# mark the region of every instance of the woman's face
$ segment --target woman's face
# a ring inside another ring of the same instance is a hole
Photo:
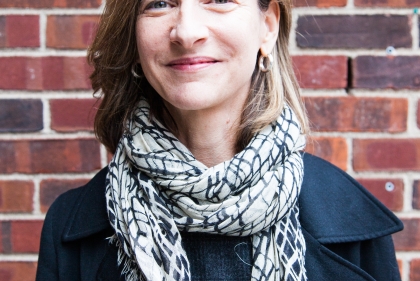
[[[259,8],[256,0],[143,0],[140,9],[136,29],[136,34],[139,56],[139,60],[146,78],[163,99],[175,108],[181,110],[202,110],[239,102],[243,104],[249,92],[251,77],[255,67],[259,49],[265,52],[270,52],[274,45],[277,34],[266,17],[270,10],[277,9],[274,13],[278,13],[278,9],[270,6],[268,12],[262,12]]]

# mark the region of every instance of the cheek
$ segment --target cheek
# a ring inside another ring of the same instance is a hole
[[[243,60],[250,59],[254,59],[257,55],[260,47],[262,43],[261,33],[261,22],[258,20],[250,18],[252,16],[257,16],[252,14],[242,14],[233,19],[227,19],[228,22],[224,22],[220,21],[220,25],[217,29],[217,38],[223,38],[224,45],[228,46],[227,51],[230,56],[241,56]],[[226,28],[227,25],[230,28]]]
[[[141,40],[142,44],[146,45],[150,47],[159,47],[164,41],[161,40],[169,40],[169,36],[174,20],[172,15],[166,15],[168,16],[154,17],[141,17],[137,20],[136,27],[136,33],[137,41]]]
[[[145,58],[149,57],[150,53],[149,55],[150,50],[152,50],[151,45],[153,44],[152,39],[153,38],[149,38],[148,34],[151,34],[143,31],[141,27],[136,28],[136,39],[138,52],[141,63],[142,63]]]
[[[230,47],[231,54],[229,56],[236,57],[237,61],[241,64],[244,69],[239,70],[242,72],[250,69],[254,69],[258,54],[260,46],[260,44],[257,36],[244,32],[237,32],[231,35],[230,43],[231,49]]]
[[[154,46],[157,44],[154,41],[153,36],[151,36],[151,32],[144,32],[141,27],[137,24],[136,33],[136,39],[138,55],[139,59],[138,63],[141,65],[142,71],[145,77],[154,88],[156,86],[154,82],[155,81],[153,73],[154,63],[153,65],[153,60],[155,56],[153,52],[155,50]],[[143,36],[139,35],[143,33]]]

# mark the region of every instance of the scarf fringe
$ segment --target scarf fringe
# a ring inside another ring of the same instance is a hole
[[[118,254],[117,263],[120,268],[122,264],[122,268],[121,275],[124,275],[126,281],[147,281],[143,275],[136,262],[130,259],[124,252],[122,245],[115,234],[114,235],[108,238],[110,244],[114,244],[117,248],[118,250]]]

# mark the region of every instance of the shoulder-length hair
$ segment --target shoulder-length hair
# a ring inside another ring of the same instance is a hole
[[[123,2],[116,0],[107,0],[104,12],[101,17],[96,36],[88,52],[88,61],[95,69],[90,77],[94,92],[99,93],[102,98],[95,120],[94,129],[97,137],[111,153],[115,152],[118,142],[126,128],[127,121],[133,114],[139,101],[143,97],[148,100],[151,110],[151,115],[166,125],[163,115],[168,113],[161,98],[142,75],[141,66],[138,65],[138,55],[136,41],[136,24],[140,1],[136,0],[127,0]],[[278,0],[280,11],[279,33],[276,45],[272,53],[274,60],[272,70],[265,73],[260,71],[258,65],[258,54],[256,54],[255,70],[252,76],[249,96],[241,118],[237,142],[237,150],[239,151],[245,147],[254,134],[273,121],[280,115],[285,103],[289,105],[297,115],[301,123],[302,133],[306,133],[309,131],[306,113],[300,95],[300,90],[293,69],[288,49],[289,37],[291,26],[291,0]],[[258,0],[260,8],[263,12],[267,9],[271,0]]]

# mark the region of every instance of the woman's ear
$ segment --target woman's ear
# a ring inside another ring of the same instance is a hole
[[[268,9],[264,13],[265,32],[261,46],[260,51],[263,56],[267,56],[273,49],[277,40],[278,36],[279,29],[280,11],[280,6],[276,0],[271,0]]]

